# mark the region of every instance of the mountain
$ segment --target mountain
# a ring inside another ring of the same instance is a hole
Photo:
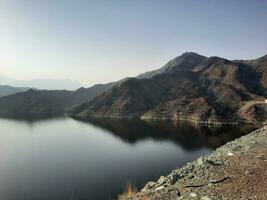
[[[246,63],[253,66],[255,70],[259,75],[260,73],[260,77],[259,78],[262,86],[261,90],[265,92],[265,96],[267,96],[267,55],[264,56],[259,58],[255,60],[249,60],[244,62]]]
[[[261,104],[253,114],[257,120],[266,120],[262,117],[258,118],[259,113],[265,112],[266,105],[263,100],[266,98],[267,87],[266,82],[267,77],[266,72],[266,65],[267,61],[266,56],[255,60],[243,61],[232,61],[218,57],[207,57],[199,55],[195,53],[189,52],[181,55],[170,61],[160,69],[142,74],[138,77],[129,79],[120,84],[116,85],[111,89],[97,97],[91,101],[77,106],[70,111],[70,115],[82,117],[94,116],[101,117],[138,117],[152,119],[178,119],[198,121],[221,121],[248,120],[244,117],[238,111],[249,102],[256,102]]]
[[[141,74],[135,78],[142,79],[147,78],[151,78],[156,75],[161,74],[171,74],[176,72],[177,71],[182,71],[180,70],[187,71],[197,71],[201,69],[196,67],[198,66],[198,65],[206,59],[208,58],[206,57],[193,52],[187,52],[171,60],[161,68],[156,70],[151,71]]]
[[[15,87],[23,87],[34,88],[50,90],[65,90],[63,89],[71,90],[75,90],[80,87],[81,87],[81,84],[77,81],[70,80],[66,80],[46,79],[41,79],[21,80],[17,80],[0,74],[0,84],[3,85],[11,85]]]
[[[2,115],[31,114],[57,114],[62,113],[65,107],[70,105],[69,102],[71,97],[72,91],[58,91],[56,90],[52,91],[44,90],[40,91],[32,89],[23,93],[19,93],[12,95],[0,98],[0,112]]]
[[[21,87],[14,87],[6,85],[0,85],[0,97],[11,95],[17,93],[24,92],[30,89],[31,88]]]
[[[73,106],[90,101],[95,97],[108,90],[111,89],[116,82],[104,84],[98,84],[93,86],[89,88],[80,88],[75,91],[61,90],[34,90],[32,89],[28,91],[0,98],[0,115],[17,115],[32,114],[36,115],[45,114],[63,114],[65,110]]]

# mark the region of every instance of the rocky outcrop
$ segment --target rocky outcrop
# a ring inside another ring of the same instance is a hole
[[[190,163],[179,169],[173,170],[172,173],[167,176],[162,176],[156,181],[148,182],[143,189],[139,192],[130,196],[126,194],[120,196],[119,200],[135,200],[148,199],[152,200],[189,199],[207,200],[232,199],[249,199],[252,197],[255,199],[267,199],[267,190],[265,186],[267,183],[267,178],[266,169],[267,165],[266,161],[267,157],[267,128],[261,128],[261,129],[254,131],[248,135],[242,137],[219,148],[211,154],[200,158],[194,162]]]

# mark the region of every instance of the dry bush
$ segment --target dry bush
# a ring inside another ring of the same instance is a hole
[[[130,182],[126,184],[126,187],[123,193],[119,196],[118,200],[129,200],[135,196],[138,192],[138,191],[135,185],[134,185]],[[146,196],[141,196],[136,199],[140,200],[150,200],[150,198]]]
[[[126,187],[124,191],[119,197],[118,199],[121,200],[125,200],[132,197],[138,192],[136,186],[134,185],[130,182],[129,181],[126,185]]]

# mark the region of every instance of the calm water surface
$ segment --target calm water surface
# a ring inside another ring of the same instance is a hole
[[[148,181],[157,179],[160,175],[167,175],[171,170],[208,153],[213,149],[236,137],[248,133],[251,129],[243,127],[212,128],[198,127],[182,124],[175,124],[171,122],[146,122],[138,120],[94,120],[80,121],[65,117],[59,118],[35,119],[8,119],[0,118],[0,200],[114,200],[129,181],[135,184],[140,188]]]

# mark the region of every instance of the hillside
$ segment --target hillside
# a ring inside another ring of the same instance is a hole
[[[6,96],[22,92],[24,92],[30,89],[31,88],[21,87],[14,87],[6,85],[0,85],[0,97]]]
[[[60,114],[64,113],[67,108],[92,100],[93,98],[110,89],[116,82],[112,83],[102,84],[95,85],[89,88],[81,88],[75,91],[59,90],[32,90],[32,89],[28,91],[23,93],[19,93],[12,95],[0,98],[0,114],[3,115],[31,114]]]
[[[3,114],[55,114],[62,113],[65,107],[69,105],[69,100],[71,96],[72,92],[70,91],[46,91],[48,90],[43,91],[29,90],[29,91],[8,96],[0,98],[0,113]]]
[[[247,120],[238,111],[247,101],[259,100],[262,104],[255,113],[254,119],[257,121],[261,117],[256,114],[260,112],[262,117],[266,115],[261,113],[266,111],[263,101],[266,96],[267,87],[266,80],[266,70],[267,56],[255,60],[245,61],[231,61],[223,58],[215,57],[207,57],[188,52],[170,61],[160,69],[143,74],[135,78],[127,80],[122,83],[115,86],[110,90],[99,96],[90,102],[75,107],[70,113],[72,115],[86,117],[90,116],[119,117],[138,117],[152,119],[157,119],[159,118],[191,120],[212,121]]]

